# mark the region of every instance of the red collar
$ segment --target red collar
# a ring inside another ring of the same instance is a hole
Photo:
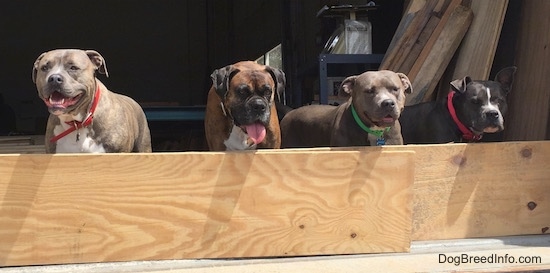
[[[481,134],[477,135],[475,134],[469,129],[458,119],[452,100],[454,96],[455,92],[456,91],[450,91],[447,97],[447,107],[452,118],[455,123],[456,124],[463,135],[462,138],[469,141],[478,141],[482,138]]]
[[[74,121],[64,122],[72,127],[69,127],[69,128],[58,135],[51,138],[49,142],[55,142],[74,131],[88,126],[92,123],[95,110],[99,101],[100,95],[100,88],[98,84],[97,87],[92,104],[88,113],[86,117],[83,121],[79,121],[73,120]]]

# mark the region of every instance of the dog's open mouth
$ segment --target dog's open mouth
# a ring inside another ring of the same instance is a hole
[[[50,108],[65,109],[70,106],[75,105],[80,99],[82,95],[82,93],[74,97],[67,97],[57,91],[54,91],[48,98],[44,98],[43,100],[47,106],[48,107]]]
[[[264,139],[266,135],[266,130],[265,126],[261,123],[260,122],[256,122],[254,123],[240,126],[240,127],[249,137],[254,143],[254,144],[258,144],[262,142]]]
[[[385,123],[393,123],[395,120],[396,119],[392,116],[388,114],[388,115],[382,118],[381,121]]]
[[[495,133],[501,131],[501,130],[502,129],[497,126],[490,126],[488,127],[487,127],[483,129],[483,133]]]
[[[378,121],[374,122],[375,125],[381,127],[383,127],[392,126],[393,124],[396,120],[392,115],[389,114],[379,119]]]

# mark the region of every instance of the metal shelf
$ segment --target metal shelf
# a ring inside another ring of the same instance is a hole
[[[328,104],[328,92],[329,92],[327,79],[328,77],[327,67],[331,64],[380,64],[385,54],[320,54],[319,57],[319,81],[320,85],[319,94],[319,104]]]

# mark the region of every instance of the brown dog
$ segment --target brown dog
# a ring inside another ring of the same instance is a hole
[[[321,105],[315,105],[300,107],[288,113],[281,122],[282,148],[293,147],[364,146],[371,146],[388,144],[393,145],[403,144],[400,126],[398,119],[405,103],[405,93],[412,93],[412,85],[406,75],[386,70],[382,71],[369,71],[357,76],[348,77],[342,83],[340,92],[344,92],[350,95],[349,100],[339,106]]]
[[[36,85],[39,97],[44,101],[50,113],[45,134],[46,153],[95,153],[118,152],[151,152],[151,146],[150,133],[145,115],[139,104],[129,97],[109,91],[95,76],[96,71],[107,75],[107,71],[104,58],[97,52],[92,50],[66,49],[58,49],[41,54],[34,63],[32,74],[32,78]]]
[[[284,92],[285,84],[285,75],[281,70],[249,61],[243,61],[215,70],[211,75],[213,83],[208,95],[205,118],[205,132],[208,145],[211,151],[239,150],[246,150],[260,148],[280,148],[281,140],[279,124],[275,103],[275,95],[279,96]]]

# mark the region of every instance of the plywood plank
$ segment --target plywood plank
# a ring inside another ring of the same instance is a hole
[[[45,154],[46,150],[45,145],[41,144],[43,145],[26,145],[0,146],[0,154]]]
[[[498,0],[494,1],[471,1],[471,7],[474,17],[469,29],[455,55],[441,79],[439,88],[437,91],[437,99],[446,98],[450,88],[449,83],[454,80],[469,76],[474,79],[483,80],[488,80],[493,66],[493,62],[508,4],[509,0]],[[498,67],[495,69],[501,69],[504,67]],[[510,63],[508,66],[514,64]]]
[[[550,40],[550,32],[548,28],[550,21],[547,14],[550,9],[550,1],[534,0],[532,1],[522,1],[522,11],[521,11],[515,56],[515,64],[518,68],[512,90],[508,97],[509,110],[506,116],[507,128],[512,128],[505,131],[505,140],[537,140],[550,139],[550,88],[547,88],[550,84],[550,64],[550,52],[549,48]]]
[[[461,3],[461,0],[448,0],[444,1],[440,1],[430,16],[429,22],[423,30],[406,60],[401,67],[397,71],[405,72],[411,81],[413,81],[416,74],[412,74],[419,69],[413,69],[413,67],[417,67],[426,59],[427,52],[431,51],[435,41],[440,34],[442,29],[455,7]]]
[[[402,147],[385,147],[390,150],[400,150],[408,149],[416,152],[416,163],[414,191],[413,240],[431,240],[550,233],[550,167],[550,141],[538,141],[536,142],[518,142],[430,145],[409,145]]]
[[[517,142],[454,144],[413,145],[355,148],[326,148],[333,151],[364,149],[378,149],[390,151],[415,151],[415,174],[413,206],[413,241],[473,238],[516,235],[543,234],[550,234],[550,141],[524,141]]]
[[[464,38],[460,47],[457,51],[457,60],[452,79],[459,79],[470,75],[473,79],[488,80],[501,31],[508,4],[508,0],[497,0],[495,1],[472,1],[471,6],[474,16],[470,27]]]
[[[411,64],[407,69],[401,71],[407,71],[407,75],[413,83],[418,74],[420,69],[425,62],[431,51],[434,50],[434,46],[444,28],[453,12],[461,2],[461,0],[452,0],[446,5],[446,9],[439,13],[443,14],[438,14],[431,16],[438,19],[437,21],[437,25],[431,30],[431,34],[425,42],[423,43],[417,58],[415,58]]]
[[[200,153],[113,154],[99,155],[0,155],[0,266],[42,264],[198,258],[284,256],[407,251],[410,245],[414,151],[397,152],[376,150],[353,151],[286,152]]]
[[[392,39],[383,60],[380,65],[380,69],[397,70],[408,57],[415,44],[415,43],[428,23],[432,12],[442,0],[413,0],[409,5]],[[401,73],[406,71],[397,71]]]
[[[448,20],[445,24],[433,46],[433,50],[431,50],[425,60],[422,62],[417,74],[414,76],[413,85],[413,93],[406,97],[406,105],[412,105],[423,101],[431,96],[439,80],[459,45],[471,22],[473,16],[471,10],[467,7],[459,5],[452,12]]]

